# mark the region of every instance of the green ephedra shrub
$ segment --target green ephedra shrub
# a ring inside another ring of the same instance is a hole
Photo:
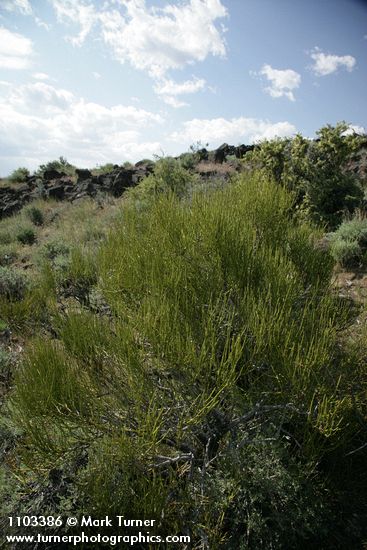
[[[100,517],[105,514],[155,519],[159,535],[189,533],[192,547],[253,550],[353,547],[362,541],[363,511],[355,492],[365,493],[364,463],[355,452],[366,440],[360,423],[365,414],[365,368],[356,351],[339,339],[348,319],[348,312],[329,287],[334,260],[315,246],[321,234],[309,225],[292,217],[293,193],[259,176],[242,176],[227,188],[178,199],[175,177],[171,182],[165,165],[154,183],[167,180],[167,187],[152,196],[149,208],[140,209],[135,201],[128,201],[98,255],[91,263],[81,249],[71,257],[68,284],[99,289],[110,310],[102,317],[82,306],[55,311],[52,338],[36,339],[16,372],[10,407],[12,421],[22,434],[15,452],[22,462],[8,459],[19,483],[12,509],[27,506],[36,514],[46,507],[58,514],[64,509]]]

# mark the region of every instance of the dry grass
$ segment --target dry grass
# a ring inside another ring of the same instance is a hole
[[[238,170],[236,162],[228,162],[221,164],[210,161],[201,161],[196,165],[195,169],[199,174],[210,175],[229,175],[235,174]]]

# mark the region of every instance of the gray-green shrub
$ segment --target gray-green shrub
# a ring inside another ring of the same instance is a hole
[[[24,295],[28,287],[28,280],[24,272],[14,268],[8,267],[0,266],[0,296],[5,297],[10,300],[20,300]]]
[[[352,220],[343,222],[337,230],[328,236],[331,244],[331,254],[342,267],[355,267],[359,265],[362,266],[367,263],[367,218],[356,215]]]

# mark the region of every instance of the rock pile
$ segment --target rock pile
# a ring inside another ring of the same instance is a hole
[[[76,169],[76,179],[55,170],[46,170],[41,178],[37,176],[28,176],[24,184],[14,187],[0,187],[0,219],[18,211],[27,203],[38,198],[53,198],[59,200],[73,201],[87,196],[94,197],[99,193],[107,193],[119,198],[127,188],[137,185],[145,177],[153,171],[154,163],[140,162],[131,168],[126,168],[116,165],[112,171],[106,174],[94,175],[90,170],[82,169]]]
[[[226,158],[229,156],[234,156],[239,159],[243,158],[247,152],[252,151],[255,146],[253,145],[246,145],[242,144],[238,146],[233,146],[226,144],[228,143],[224,143],[214,151],[214,161],[217,163],[221,163],[225,162]]]
[[[27,203],[38,198],[53,198],[57,200],[64,200],[73,201],[87,196],[94,197],[99,193],[111,194],[115,197],[121,196],[125,190],[138,184],[144,177],[153,172],[154,163],[149,161],[140,161],[130,168],[115,165],[112,171],[105,174],[93,175],[89,169],[76,169],[76,178],[64,174],[54,169],[45,170],[42,177],[33,175],[26,178],[25,183],[20,185],[0,187],[0,219],[18,211]],[[246,145],[232,146],[225,143],[213,151],[208,151],[204,148],[198,151],[199,162],[213,162],[217,164],[224,164],[229,156],[234,156],[238,158],[243,158],[247,152],[253,149],[254,145]],[[204,176],[209,176],[205,170]]]

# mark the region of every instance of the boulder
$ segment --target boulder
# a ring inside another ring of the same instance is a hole
[[[64,197],[65,193],[65,189],[63,185],[57,185],[57,184],[47,188],[46,192],[46,196],[57,199],[58,200],[62,200]]]
[[[223,143],[222,145],[217,148],[214,152],[214,162],[217,163],[223,163],[225,160],[227,155],[230,154],[231,147],[227,143]]]
[[[244,157],[246,153],[253,150],[254,149],[254,145],[246,145],[242,144],[236,147],[235,148],[235,156],[240,159]]]
[[[47,169],[49,170],[45,170],[43,176],[44,180],[49,181],[57,179],[60,179],[64,174],[61,173],[55,169]]]
[[[92,174],[90,170],[86,169],[77,169],[75,170],[77,177],[77,183],[82,182],[91,178],[92,176]]]
[[[112,194],[116,197],[121,196],[124,190],[132,186],[133,184],[132,178],[133,170],[127,169],[120,169],[114,178],[112,184],[111,188]]]
[[[20,200],[7,200],[1,205],[0,210],[0,218],[9,216],[13,214],[21,209],[24,203]]]
[[[154,165],[156,164],[152,161],[148,160],[142,160],[135,163],[135,168],[140,168],[144,167],[147,170],[151,172],[154,170]]]
[[[74,190],[78,193],[86,193],[92,196],[94,196],[96,192],[96,190],[91,179],[88,179],[81,182],[82,183],[76,182],[78,183],[74,186]]]

